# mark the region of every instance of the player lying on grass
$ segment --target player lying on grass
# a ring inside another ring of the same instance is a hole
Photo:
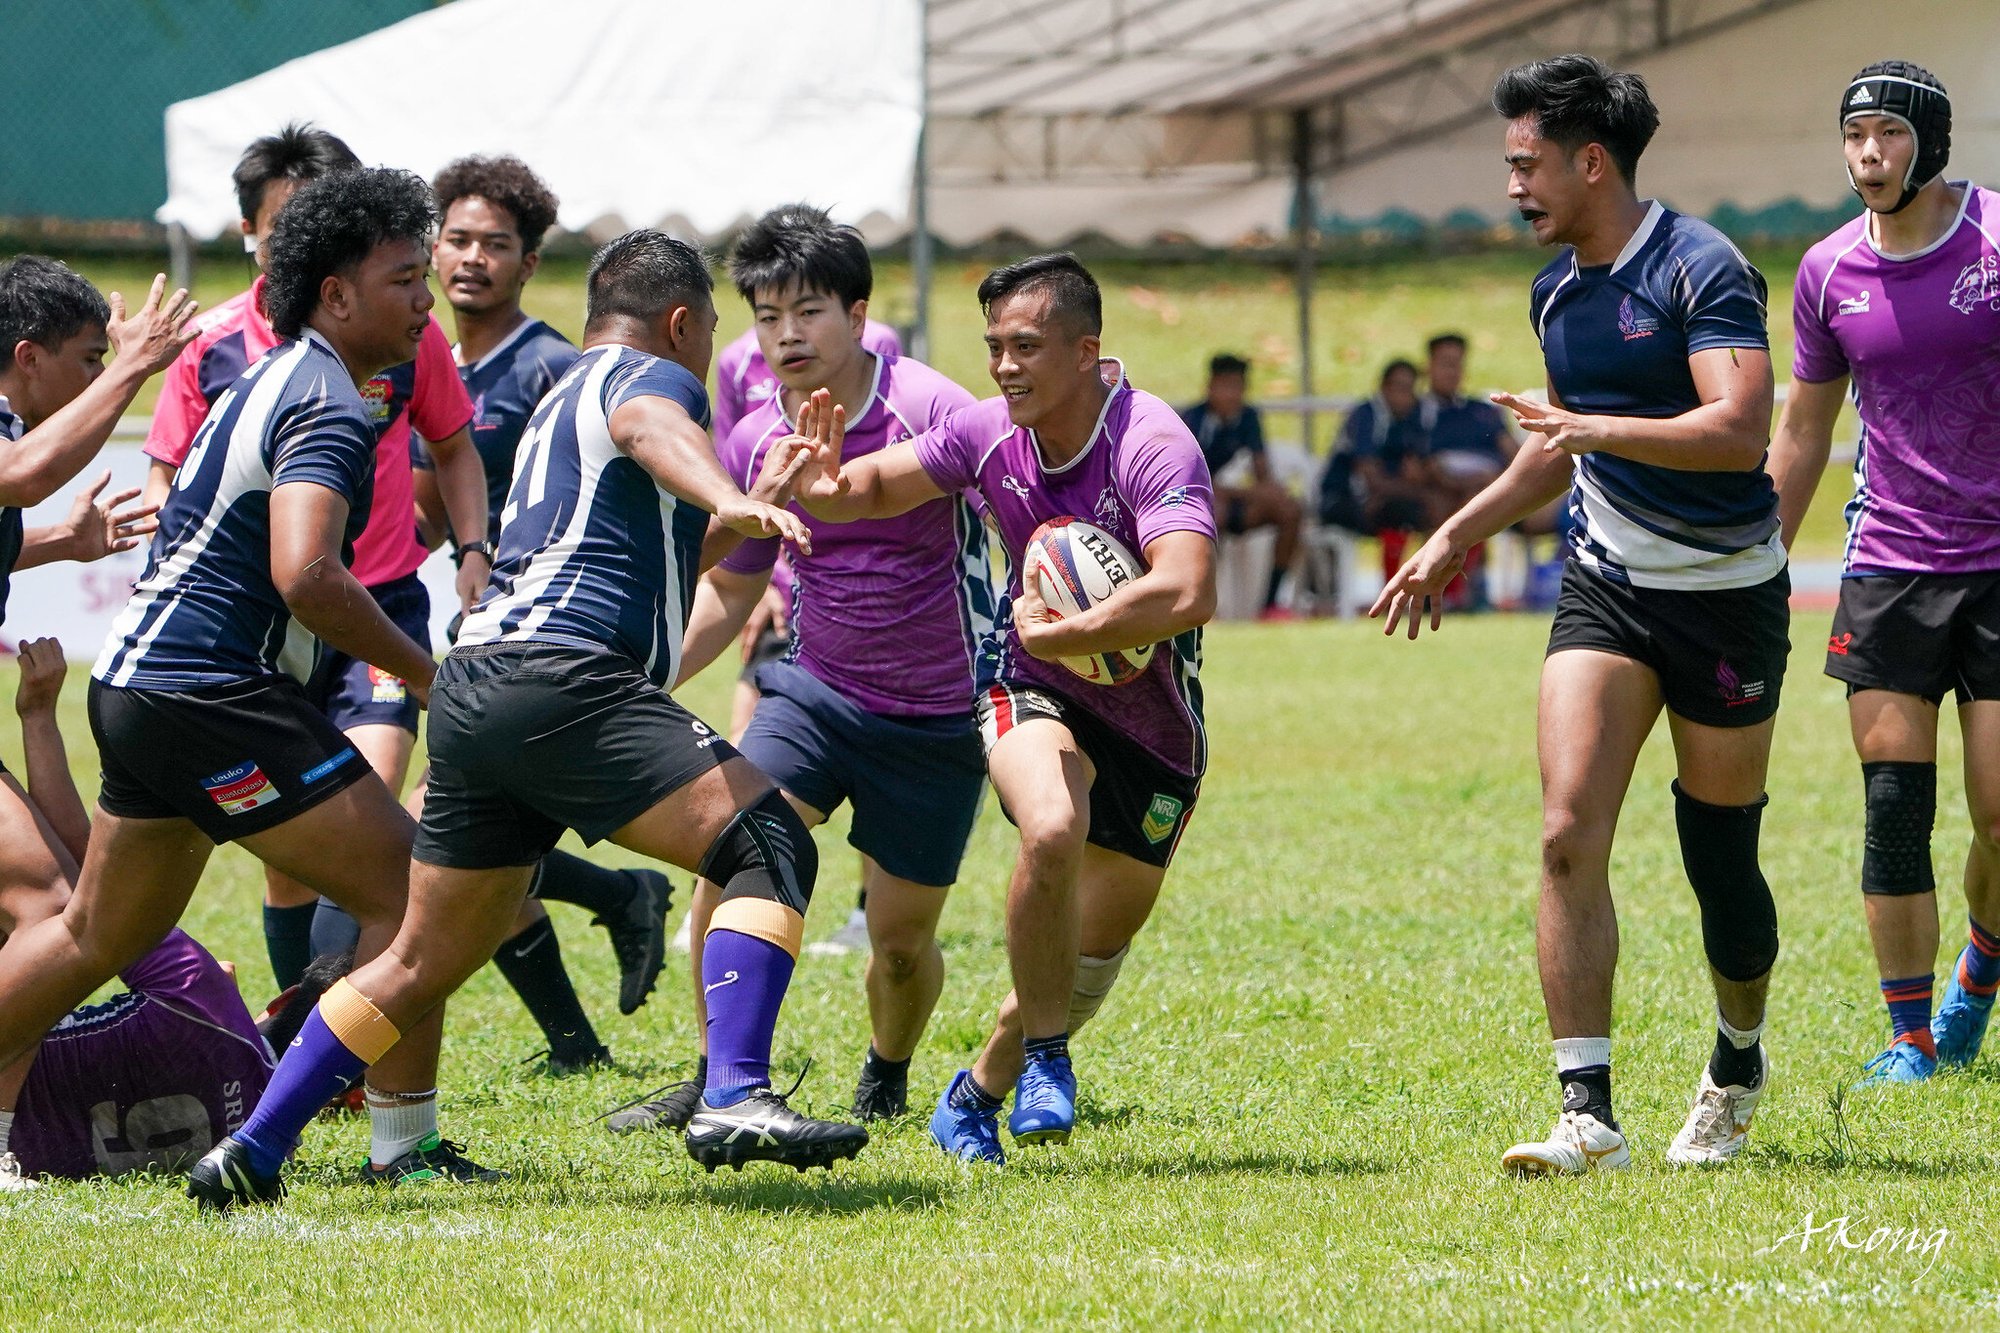
[[[1762,1046],[1768,976],[1779,949],[1775,906],[1757,859],[1772,727],[1786,662],[1789,587],[1772,483],[1762,468],[1774,389],[1765,336],[1765,280],[1715,228],[1635,197],[1633,175],[1659,117],[1641,79],[1573,54],[1511,69],[1499,79],[1493,104],[1507,122],[1508,195],[1542,244],[1566,247],[1534,280],[1530,310],[1549,374],[1549,404],[1498,395],[1531,434],[1504,474],[1456,513],[1389,582],[1373,609],[1392,633],[1406,617],[1414,639],[1425,616],[1438,628],[1444,591],[1472,548],[1569,490],[1578,525],[1542,673],[1538,732],[1544,803],[1537,953],[1563,1099],[1549,1138],[1514,1146],[1502,1161],[1520,1174],[1573,1173],[1628,1165],[1629,1147],[1612,1108],[1610,1035],[1618,930],[1609,881],[1610,846],[1639,751],[1664,706],[1676,756],[1675,809],[1684,865],[1697,900],[1718,1009],[1716,1037],[1688,1118],[1666,1154],[1671,1163],[1725,1162],[1741,1150],[1769,1072]]]
[[[305,1023],[251,1121],[198,1164],[189,1191],[211,1207],[278,1197],[278,1166],[315,1110],[366,1066],[394,1057],[407,1032],[431,1030],[446,998],[487,960],[514,922],[538,862],[567,829],[692,869],[724,886],[703,950],[710,1060],[704,1095],[686,1134],[689,1153],[707,1166],[769,1159],[800,1167],[831,1164],[866,1145],[866,1130],[799,1116],[769,1084],[770,1046],[793,966],[817,864],[810,833],[767,778],[669,696],[710,513],[735,534],[786,537],[810,549],[805,525],[784,510],[745,497],[719,467],[707,434],[706,377],[715,321],[708,270],[698,250],[653,231],[634,231],[600,249],[590,265],[584,353],[530,420],[504,516],[494,583],[439,669],[431,701],[431,779],[412,865],[409,909],[393,947],[331,989]]]
[[[966,494],[981,503],[1013,563],[1010,612],[980,653],[978,707],[991,781],[1021,840],[1008,895],[1006,936],[1014,986],[974,1067],[959,1071],[937,1104],[930,1128],[940,1147],[960,1158],[1000,1162],[998,1114],[1009,1089],[1016,1092],[1009,1130],[1020,1142],[1066,1142],[1076,1119],[1076,1087],[1067,1042],[1102,1004],[1155,900],[1197,796],[1206,758],[1199,683],[1200,629],[1214,609],[1214,528],[1209,477],[1197,443],[1170,405],[1131,386],[1119,361],[1101,358],[1101,297],[1095,280],[1072,255],[1041,255],[991,272],[979,286],[991,374],[1002,392],[915,439],[844,461],[838,439],[817,449],[799,483],[799,497],[816,517],[840,522],[889,519],[946,496]],[[1146,571],[1098,606],[1058,621],[1020,574],[1026,544],[1045,521],[1064,517],[1085,518],[1145,557]],[[1167,643],[1138,679],[1114,688],[1089,686],[1057,662],[1060,657],[1131,649]]]
[[[64,1016],[0,1086],[0,1191],[32,1188],[34,1176],[73,1178],[145,1170],[183,1170],[242,1121],[261,1094],[275,1060],[227,970],[186,934],[176,930],[118,974],[130,990]],[[42,638],[21,644],[15,705],[20,717],[31,804],[41,823],[51,856],[70,866],[85,856],[91,826],[72,777],[55,713],[67,667],[60,642]],[[70,895],[68,880],[57,880],[44,889],[47,916],[60,911]],[[0,910],[0,927],[10,931],[20,924]]]
[[[791,652],[757,671],[758,705],[737,749],[775,781],[809,827],[822,823],[844,802],[853,802],[852,844],[862,854],[871,950],[866,975],[871,1035],[852,1106],[862,1121],[899,1116],[906,1110],[908,1066],[943,985],[944,963],[934,933],[981,803],[986,776],[972,704],[974,643],[994,625],[995,605],[984,525],[964,498],[952,495],[884,521],[847,524],[808,521],[813,550],[790,552],[794,578]],[[862,236],[815,208],[794,204],[767,214],[740,237],[729,269],[739,292],[750,305],[764,358],[776,370],[782,390],[745,416],[717,453],[734,480],[749,487],[816,390],[845,413],[843,458],[856,459],[913,438],[974,402],[973,396],[920,362],[867,350],[861,341],[873,272]],[[781,545],[776,538],[745,542],[704,575],[696,593],[683,650],[683,680],[732,646],[770,585]],[[685,1083],[669,1098],[611,1116],[614,1131],[686,1122],[697,1086]],[[719,888],[703,880],[690,913],[698,942]],[[698,1015],[703,1006],[699,944],[692,951]]]
[[[1862,767],[1865,809],[1861,888],[1892,1032],[1891,1044],[1868,1065],[1866,1083],[1912,1083],[1977,1056],[2000,984],[2000,470],[1993,457],[2000,419],[2000,194],[1945,177],[1952,109],[1942,84],[1920,66],[1890,60],[1867,66],[1843,90],[1840,117],[1847,171],[1866,211],[1806,252],[1794,290],[1795,378],[1771,452],[1787,537],[1799,531],[1828,458],[1834,425],[1852,380],[1864,440],[1825,672],[1846,684],[1851,730]],[[1960,953],[1935,1020],[1930,1011],[1940,930],[1930,845],[1936,809],[1936,744],[1940,704],[1955,693],[1964,741],[1965,788],[1973,832],[1963,875],[1970,939]]]

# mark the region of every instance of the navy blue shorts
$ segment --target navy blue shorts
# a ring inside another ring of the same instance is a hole
[[[393,725],[417,735],[420,708],[402,680],[379,668],[328,648],[306,688],[311,702],[342,732],[361,725]],[[427,589],[416,574],[368,590],[390,620],[415,642],[429,649],[430,600]]]
[[[953,885],[980,806],[986,777],[982,746],[973,713],[937,718],[894,718],[862,709],[798,666],[780,662],[760,667],[755,682],[762,697],[737,749],[790,794],[820,812],[830,814],[845,800],[854,804],[849,843],[898,879],[943,888]]]

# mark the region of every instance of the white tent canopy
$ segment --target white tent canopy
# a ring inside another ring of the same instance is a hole
[[[730,0],[730,4],[625,0],[460,0],[205,96],[174,104],[165,114],[169,195],[156,217],[205,241],[234,230],[240,216],[229,176],[246,143],[295,119],[309,119],[339,134],[365,162],[398,165],[430,176],[451,159],[470,153],[514,153],[535,166],[560,197],[562,228],[599,235],[650,224],[712,238],[780,203],[809,198],[877,231],[906,225],[921,116],[921,0]]]

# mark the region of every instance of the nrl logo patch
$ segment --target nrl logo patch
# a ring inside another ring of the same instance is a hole
[[[1142,832],[1150,843],[1160,843],[1174,832],[1184,808],[1183,802],[1166,794],[1156,794],[1151,803],[1142,822]]]

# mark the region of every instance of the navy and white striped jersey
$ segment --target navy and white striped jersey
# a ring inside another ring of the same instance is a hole
[[[461,628],[458,648],[497,642],[557,643],[620,653],[663,688],[675,678],[709,513],[662,490],[639,464],[617,449],[608,420],[623,403],[655,396],[677,403],[704,429],[709,421],[708,399],[701,381],[682,366],[621,345],[605,344],[586,350],[542,401],[520,440],[489,591]]]
[[[1571,249],[1544,268],[1532,284],[1531,312],[1553,390],[1567,409],[1586,414],[1662,419],[1679,416],[1702,406],[1687,360],[1693,352],[1724,348],[1767,349],[1765,279],[1722,233],[1706,222],[1682,216],[1653,202],[1637,231],[1611,266],[1580,267]],[[1599,452],[1578,457],[1570,502],[1577,559],[1615,581],[1652,588],[1695,589],[1752,586],[1774,577],[1785,564],[1773,484],[1762,466],[1752,471],[1687,471],[1645,464]]]
[[[273,582],[270,567],[270,496],[276,485],[304,481],[334,490],[350,505],[344,540],[350,545],[365,527],[371,504],[377,442],[370,412],[345,365],[323,338],[310,331],[267,352],[218,398],[197,435],[160,515],[146,569],[116,621],[92,674],[110,686],[179,691],[284,673],[304,681],[316,661],[319,641],[294,620]]]
[[[0,623],[4,623],[5,611],[12,574],[22,552],[25,532],[22,511],[17,507],[0,507]],[[0,395],[0,441],[17,442],[25,433],[25,423],[13,413],[6,398]]]
[[[516,453],[522,434],[541,399],[581,355],[563,335],[540,320],[526,319],[498,345],[474,364],[461,364],[459,374],[473,402],[472,439],[484,465],[489,495],[489,540],[498,541],[501,514],[509,491]]]

